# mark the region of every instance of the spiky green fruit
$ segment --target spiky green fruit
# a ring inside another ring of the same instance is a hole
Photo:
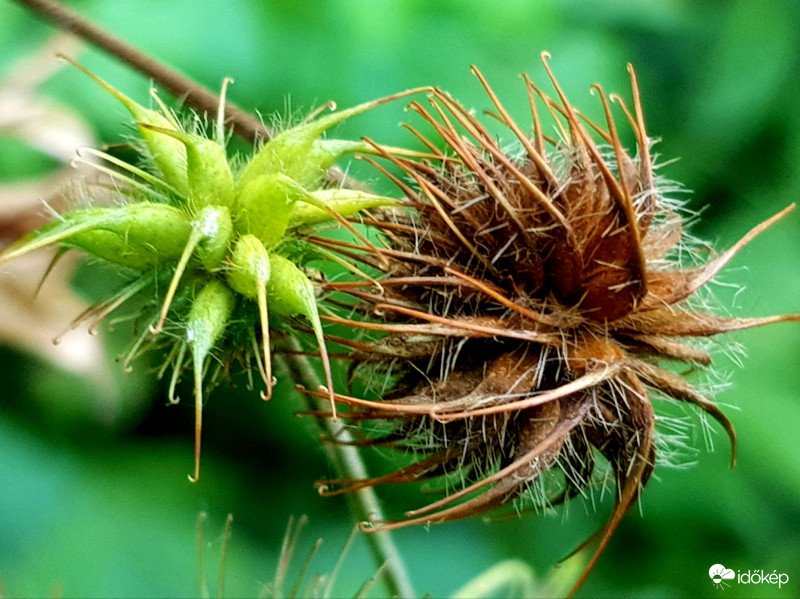
[[[198,478],[204,385],[214,385],[221,369],[207,367],[213,358],[226,367],[236,359],[248,368],[255,362],[266,386],[265,399],[272,393],[269,314],[280,316],[281,323],[296,317],[309,321],[322,357],[331,404],[333,397],[330,368],[322,332],[315,287],[304,270],[310,256],[342,262],[321,248],[314,254],[304,236],[317,225],[346,219],[363,209],[388,204],[394,200],[351,189],[323,189],[324,173],[344,154],[371,149],[365,142],[321,139],[328,128],[394,98],[385,98],[317,118],[310,118],[277,134],[248,156],[231,160],[226,149],[222,106],[213,136],[184,129],[177,118],[158,100],[158,111],[143,107],[79,65],[74,64],[126,106],[133,117],[142,140],[143,168],[96,150],[84,151],[105,161],[96,168],[113,176],[119,193],[114,207],[91,207],[72,210],[0,252],[0,263],[47,246],[74,248],[124,271],[134,272],[135,279],[114,296],[98,304],[86,317],[105,316],[137,294],[151,299],[138,320],[149,326],[133,341],[124,363],[149,350],[169,346],[165,371],[171,366],[170,398],[184,369],[193,369],[196,416],[195,468],[191,481]],[[152,298],[159,298],[159,308],[152,310]]]

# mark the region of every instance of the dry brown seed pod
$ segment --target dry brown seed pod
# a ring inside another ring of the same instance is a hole
[[[634,69],[629,66],[634,110],[613,95],[637,142],[635,155],[623,149],[608,97],[599,85],[592,86],[607,116],[605,128],[588,120],[570,104],[551,71],[546,52],[541,60],[557,96],[552,98],[526,77],[534,130],[530,137],[510,116],[481,73],[473,70],[497,110],[494,116],[514,134],[522,150],[511,156],[471,112],[440,89],[430,93],[427,106],[414,101],[409,106],[439,138],[428,140],[413,127],[408,127],[432,152],[428,158],[405,157],[372,143],[383,162],[370,161],[397,184],[408,200],[406,208],[377,210],[367,222],[383,232],[386,248],[376,251],[332,240],[328,246],[383,272],[380,290],[370,289],[372,281],[330,283],[328,289],[352,297],[351,309],[366,316],[362,319],[331,317],[332,321],[365,330],[366,339],[350,344],[355,373],[368,372],[386,391],[375,399],[337,394],[341,417],[353,421],[358,445],[387,445],[418,454],[416,460],[394,472],[368,479],[320,481],[322,494],[337,494],[380,484],[438,479],[447,496],[394,521],[369,523],[364,529],[374,531],[476,516],[532,496],[535,507],[550,506],[591,490],[597,461],[607,462],[618,491],[609,522],[590,539],[598,544],[575,588],[583,582],[625,513],[634,504],[655,466],[658,442],[652,398],[664,397],[694,405],[717,421],[727,432],[735,459],[734,426],[711,399],[663,364],[675,360],[703,367],[711,364],[710,354],[692,339],[799,318],[800,314],[759,318],[725,318],[710,313],[696,297],[743,246],[794,208],[794,204],[750,230],[734,247],[698,266],[685,264],[678,259],[693,249],[684,231],[682,203],[669,197],[655,172]],[[560,132],[556,139],[544,134],[539,107],[545,106]]]

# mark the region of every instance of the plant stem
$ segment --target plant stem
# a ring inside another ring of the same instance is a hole
[[[50,0],[15,0],[38,15],[53,22],[59,28],[72,33],[92,43],[146,76],[154,79],[170,93],[198,112],[214,114],[219,104],[218,96],[188,78],[120,39],[116,37],[57,2]],[[225,110],[230,125],[237,135],[251,142],[257,139],[269,139],[269,132],[259,120],[228,101]]]
[[[379,566],[385,563],[384,576],[392,596],[409,598],[416,596],[402,557],[389,532],[378,532],[364,535]],[[320,384],[320,379],[306,356],[300,354],[300,346],[295,337],[288,337],[285,342],[288,352],[279,356],[294,381],[309,389],[317,389]],[[365,465],[357,448],[349,445],[324,443],[329,460],[333,465],[339,477],[360,479],[367,477]],[[368,487],[349,494],[350,506],[354,516],[359,521],[382,519],[382,508],[373,488]],[[345,443],[353,439],[341,423],[318,417],[317,424],[326,437],[336,439]]]

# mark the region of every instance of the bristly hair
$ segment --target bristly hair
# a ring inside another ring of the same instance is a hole
[[[350,409],[338,415],[353,422],[359,444],[414,450],[416,460],[401,469],[370,479],[320,481],[321,492],[327,496],[385,483],[440,480],[448,495],[395,521],[369,523],[366,530],[385,530],[420,523],[434,523],[487,513],[525,496],[546,507],[584,493],[594,483],[597,461],[608,463],[616,486],[615,506],[606,525],[591,538],[598,546],[573,590],[579,587],[654,470],[657,449],[652,398],[665,397],[695,406],[718,422],[728,434],[735,460],[734,426],[711,399],[663,364],[676,361],[707,368],[712,356],[693,339],[800,318],[796,315],[753,318],[718,317],[692,298],[752,239],[793,209],[793,205],[755,227],[730,249],[701,264],[687,264],[680,256],[689,246],[682,203],[665,195],[675,189],[656,178],[635,73],[629,66],[634,109],[594,84],[606,117],[605,128],[590,121],[570,104],[548,65],[548,53],[541,60],[557,95],[554,99],[525,77],[533,124],[532,137],[513,120],[482,74],[472,68],[497,111],[492,115],[513,133],[524,152],[511,157],[475,115],[442,90],[433,90],[426,106],[416,101],[408,106],[435,132],[436,142],[405,125],[428,148],[428,155],[408,157],[373,142],[374,150],[393,167],[367,159],[404,192],[408,206],[374,211],[366,223],[382,231],[386,246],[377,250],[337,241],[320,242],[383,273],[377,291],[372,280],[330,282],[328,289],[352,297],[349,308],[366,316],[362,319],[329,316],[327,320],[366,331],[372,336],[360,341],[331,339],[349,346],[356,371],[394,372],[385,396],[375,399],[336,394],[336,401]],[[623,149],[610,104],[616,102],[636,138],[636,154]],[[552,138],[543,131],[539,110],[542,104],[556,123],[558,135]]]

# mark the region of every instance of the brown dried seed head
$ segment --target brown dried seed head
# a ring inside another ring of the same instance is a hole
[[[430,158],[410,158],[373,143],[377,154],[389,162],[370,162],[395,181],[407,198],[409,208],[377,211],[367,222],[384,233],[387,249],[362,251],[341,242],[329,245],[384,272],[379,292],[367,289],[372,282],[330,283],[330,289],[352,296],[352,308],[367,316],[366,320],[330,318],[377,335],[354,344],[355,373],[370,372],[380,383],[379,399],[337,395],[337,401],[351,409],[339,415],[358,425],[359,443],[413,449],[421,457],[399,470],[373,479],[322,481],[327,493],[339,493],[379,484],[439,479],[449,495],[396,521],[377,523],[370,531],[469,517],[503,506],[524,495],[532,495],[536,508],[559,503],[590,489],[598,456],[610,464],[618,491],[612,516],[600,533],[587,573],[651,474],[656,461],[655,416],[650,398],[654,393],[697,406],[718,421],[735,444],[732,425],[712,401],[679,376],[658,365],[665,359],[709,365],[711,357],[685,339],[800,318],[796,315],[765,318],[724,318],[692,309],[687,301],[717,274],[744,245],[794,206],[754,228],[734,247],[700,267],[684,268],[673,250],[683,246],[683,228],[677,201],[665,197],[655,177],[635,74],[632,68],[633,111],[613,95],[638,142],[635,154],[623,150],[608,98],[599,86],[593,86],[606,112],[606,128],[586,120],[568,101],[542,55],[557,100],[526,78],[534,130],[531,138],[513,121],[481,73],[473,69],[494,105],[497,118],[514,134],[522,148],[522,157],[510,157],[475,116],[442,90],[432,91],[427,106],[414,102],[410,106],[440,138],[430,141],[409,126],[431,151]],[[561,132],[557,140],[544,134],[539,109],[543,104]]]

